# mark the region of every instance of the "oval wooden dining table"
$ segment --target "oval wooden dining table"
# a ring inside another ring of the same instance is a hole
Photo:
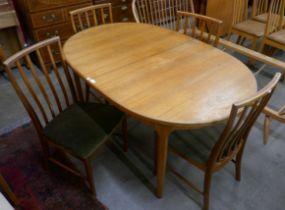
[[[210,125],[225,120],[229,115],[232,104],[250,96],[257,91],[256,81],[253,75],[245,65],[235,58],[214,47],[182,34],[152,25],[133,23],[117,23],[104,25],[88,29],[76,34],[66,41],[63,49],[68,65],[80,76],[105,97],[112,104],[127,114],[145,123],[151,124],[157,133],[157,158],[156,170],[157,180],[156,193],[157,197],[162,197],[166,167],[168,147],[168,136],[175,129],[192,129]]]

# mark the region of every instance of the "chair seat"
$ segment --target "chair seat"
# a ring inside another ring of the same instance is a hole
[[[177,131],[173,133],[170,137],[169,143],[171,147],[178,151],[187,157],[199,163],[206,164],[208,160],[210,154],[214,146],[222,132],[225,126],[224,124],[218,124],[213,126],[189,131]]]
[[[122,113],[113,107],[109,105],[104,104],[88,103],[82,103],[80,104],[74,104],[69,107],[53,119],[44,129],[44,135],[52,141],[57,144],[67,149],[72,153],[82,158],[86,158],[91,154],[101,145],[107,140],[108,136],[116,126],[120,122],[123,117],[123,113]]]
[[[264,23],[267,21],[268,13],[265,13],[258,15],[252,18],[253,20],[258,21]]]
[[[268,15],[268,13],[265,13],[258,15],[254,17],[253,16],[253,20],[260,21],[258,22],[266,23]],[[285,20],[285,15],[283,18],[283,23]]]
[[[274,33],[273,33],[268,36],[269,39],[277,42],[283,45],[285,45],[285,29],[282,30]]]
[[[240,31],[245,32],[251,35],[253,35],[257,37],[261,37],[264,36],[265,24],[257,21],[251,20],[246,20],[246,21],[239,23],[233,26],[233,29],[239,30]]]

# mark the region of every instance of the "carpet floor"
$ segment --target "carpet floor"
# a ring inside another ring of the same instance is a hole
[[[55,166],[44,170],[43,163],[43,158],[35,130],[32,125],[27,125],[17,129],[10,133],[0,137],[0,172],[8,182],[14,192],[20,203],[20,209],[31,210],[92,210],[108,210],[105,206],[90,194],[87,187],[82,180]]]

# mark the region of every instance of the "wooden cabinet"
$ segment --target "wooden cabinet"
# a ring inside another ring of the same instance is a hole
[[[233,6],[233,0],[207,0],[206,13],[206,15],[222,20],[223,22],[220,33],[222,35],[224,35],[228,33],[230,29],[232,24],[233,12],[234,7]]]
[[[15,53],[21,49],[24,43],[23,35],[22,35],[17,16],[15,11],[12,5],[7,2],[9,1],[5,0],[0,0],[0,63],[6,59],[8,57]]]
[[[97,4],[109,2],[112,3],[114,22],[133,21],[133,17],[131,7],[131,0],[48,0],[14,0],[23,25],[28,39],[28,43],[33,43],[55,36],[60,36],[62,42],[66,41],[70,36],[74,34],[71,23],[69,15],[69,11],[88,6],[93,4]],[[46,59],[46,63],[48,62]]]
[[[114,22],[130,22],[134,21],[133,15],[132,12],[132,8],[131,6],[132,0],[93,0],[94,4],[107,3],[112,3],[112,10],[113,14]]]
[[[28,44],[38,42],[54,36],[60,36],[62,42],[65,42],[70,36],[74,34],[71,24],[68,11],[91,5],[93,4],[92,0],[48,0],[50,1],[42,0],[14,0],[23,25],[26,35]],[[44,59],[46,64],[49,63],[48,59]],[[48,56],[44,53],[43,57],[48,58]],[[56,53],[55,51],[52,52]]]

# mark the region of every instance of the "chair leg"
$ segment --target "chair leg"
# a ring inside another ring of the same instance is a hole
[[[90,189],[92,194],[96,196],[95,183],[94,185],[93,174],[93,170],[91,162],[89,159],[85,159],[84,162],[85,167],[86,171],[87,181],[89,184]]]
[[[158,136],[156,131],[154,131],[154,138],[155,142],[154,151],[154,169],[153,171],[154,175],[157,175],[157,168],[158,156],[157,158],[158,154]]]
[[[226,39],[227,39],[229,42],[232,36],[232,33],[230,31],[229,34],[228,34]]]
[[[123,120],[122,125],[123,140],[124,142],[124,151],[127,152],[128,152],[128,127],[127,122],[127,118],[126,116]]]
[[[235,166],[235,171],[236,169],[235,173],[236,171],[235,176],[236,180],[239,181],[241,180],[241,171],[242,157],[245,144],[245,142],[242,147],[238,153],[236,157]]]
[[[19,203],[15,195],[12,191],[2,175],[0,173],[0,187],[8,197],[9,199],[13,204],[13,206],[18,206]]]
[[[205,175],[204,182],[203,200],[203,210],[208,210],[209,208],[209,198],[210,192],[211,182],[212,174],[211,170],[210,172],[207,171]]]
[[[88,102],[89,101],[90,87],[87,83],[86,81],[85,86],[85,94],[86,96],[85,101]]]
[[[242,40],[242,36],[238,36],[236,43],[236,44],[240,45]]]
[[[253,50],[253,52],[256,48],[256,44],[257,40],[258,39],[254,38],[252,40],[251,50]],[[249,61],[249,65],[254,65],[256,61],[255,59],[251,58]]]
[[[254,50],[256,49],[256,45],[257,39],[255,37],[252,41],[251,49]]]
[[[265,45],[265,40],[263,39],[260,45],[259,50],[260,53],[263,53]]]
[[[243,45],[246,39],[244,36],[241,40],[240,46],[241,45]]]
[[[271,119],[270,117],[265,115],[264,124],[264,145],[266,145],[268,143],[269,139],[269,135],[270,125]]]

